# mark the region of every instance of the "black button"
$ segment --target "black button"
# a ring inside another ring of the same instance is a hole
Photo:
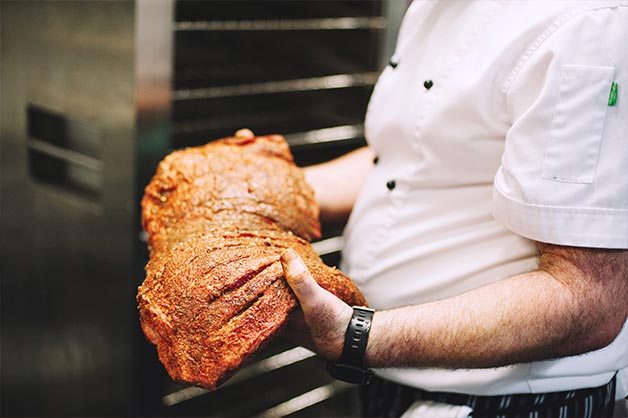
[[[377,157],[376,155],[373,160],[373,164],[377,165],[376,164],[378,163],[379,159],[378,155]]]
[[[398,66],[399,62],[395,57],[392,57],[389,62],[389,65],[394,69]]]
[[[423,84],[425,88],[429,90],[433,85],[433,81],[431,80],[427,80],[423,82],[425,83]]]
[[[393,190],[396,186],[396,184],[395,180],[391,180],[386,183],[386,186],[389,190]]]

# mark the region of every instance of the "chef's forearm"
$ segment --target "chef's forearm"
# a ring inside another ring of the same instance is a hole
[[[375,313],[366,356],[369,367],[430,367],[465,368],[496,367],[521,362],[534,361],[579,354],[601,348],[609,344],[619,332],[627,314],[624,301],[628,295],[627,268],[620,265],[626,262],[626,253],[618,254],[614,261],[616,266],[592,278],[571,264],[558,260],[544,261],[550,268],[522,274],[500,281],[452,298],[425,304]],[[551,268],[554,263],[561,267]],[[548,253],[545,258],[553,258]]]
[[[349,215],[358,194],[373,164],[373,152],[367,147],[363,147],[336,159],[328,162],[303,168],[307,181],[314,190],[321,213],[321,218],[324,222],[343,221]]]
[[[567,324],[576,313],[569,294],[559,284],[545,278],[543,272],[534,272],[509,279],[453,298],[426,304],[387,311],[377,312],[373,321],[367,354],[367,363],[372,367],[430,367],[463,368],[495,367],[518,362],[560,356],[560,344],[568,340],[572,331]],[[552,312],[546,312],[548,305],[552,307]]]

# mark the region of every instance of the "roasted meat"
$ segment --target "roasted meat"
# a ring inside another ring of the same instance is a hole
[[[148,340],[157,346],[159,358],[172,378],[212,390],[234,373],[249,357],[279,334],[298,302],[283,277],[279,256],[284,249],[293,248],[303,258],[317,282],[351,305],[364,305],[365,301],[355,285],[337,269],[326,266],[310,246],[309,241],[320,236],[317,204],[301,170],[295,165],[285,139],[277,135],[256,137],[246,130],[231,137],[212,142],[204,146],[173,152],[160,163],[156,174],[146,188],[142,204],[142,222],[148,237],[150,260],[146,267],[146,279],[138,289],[137,300],[142,328]]]

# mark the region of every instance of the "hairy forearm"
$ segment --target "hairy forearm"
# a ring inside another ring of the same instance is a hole
[[[376,313],[372,326],[367,355],[367,361],[370,366],[402,367],[407,366],[461,368],[494,367],[534,359],[560,356],[565,347],[560,347],[559,342],[569,340],[568,335],[574,331],[564,325],[575,313],[569,293],[559,283],[547,279],[544,272],[534,272],[515,277],[445,300]],[[545,311],[547,306],[553,306],[551,314]]]
[[[375,313],[366,352],[366,363],[371,367],[411,367],[486,368],[580,354],[605,347],[617,337],[628,316],[628,250],[612,250],[570,247],[539,243],[540,254],[538,270],[507,278],[447,299]],[[351,316],[351,308],[318,285],[301,259],[292,250],[282,253],[284,276],[301,304],[303,318],[295,333],[290,333],[293,340],[330,359],[339,359],[342,350],[345,330]]]
[[[614,339],[625,319],[627,311],[615,308],[623,305],[627,294],[625,275],[618,280],[609,281],[611,286],[605,286],[554,254],[546,254],[542,257],[540,270],[518,275],[449,299],[375,313],[367,351],[367,363],[372,367],[432,367],[463,368],[496,367],[520,362],[535,361],[584,353],[606,346]]]
[[[324,222],[342,222],[347,218],[368,173],[372,167],[373,153],[368,147],[363,147],[334,160],[304,168],[306,179],[315,191],[315,195],[320,208],[321,218]]]

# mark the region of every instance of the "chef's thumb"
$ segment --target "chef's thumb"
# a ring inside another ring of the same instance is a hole
[[[302,306],[311,304],[317,296],[318,292],[324,291],[313,278],[307,267],[299,255],[293,249],[287,249],[282,253],[280,258],[286,280],[299,300]]]

